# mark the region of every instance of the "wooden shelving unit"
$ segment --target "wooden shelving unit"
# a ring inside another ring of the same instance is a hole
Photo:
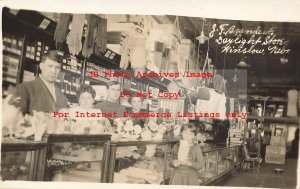
[[[299,124],[300,122],[299,123],[299,118],[285,117],[274,117],[258,116],[248,115],[247,118],[248,121],[252,121],[255,120],[263,122],[278,123],[295,124]]]

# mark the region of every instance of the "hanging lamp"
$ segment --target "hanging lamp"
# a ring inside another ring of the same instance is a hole
[[[209,38],[204,35],[204,25],[205,19],[203,18],[202,30],[200,36],[196,37],[196,38],[199,42],[200,44],[204,44],[206,40],[207,41]]]
[[[280,60],[281,64],[284,64],[288,63],[288,58],[284,57],[281,57]]]
[[[239,63],[238,62],[237,67],[239,67],[243,68],[248,67],[248,65],[245,61],[245,60],[244,56],[243,56]]]
[[[235,68],[235,71],[233,79],[232,77],[233,82],[237,82],[238,78],[237,77],[237,73],[236,75],[237,71],[237,68]]]

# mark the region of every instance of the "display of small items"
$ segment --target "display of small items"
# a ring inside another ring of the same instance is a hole
[[[20,151],[21,152],[5,152],[1,154],[1,180],[26,180],[30,179],[28,178],[30,170],[30,161],[29,156],[30,158],[31,152]]]
[[[18,71],[20,60],[22,49],[23,44],[22,39],[11,35],[8,35],[4,34],[3,39],[3,80],[11,83],[16,84],[17,83]]]
[[[48,51],[49,49],[49,47],[44,43],[40,41],[36,41],[36,42],[31,43],[27,45],[26,50],[26,57],[33,60],[40,61],[41,61],[41,59],[42,55]]]
[[[81,78],[74,76],[71,75],[67,73],[62,72],[59,77],[56,81],[56,83],[55,83],[60,89],[62,93],[70,95],[74,95],[75,97],[77,89],[80,87],[81,83]]]
[[[105,72],[110,70],[108,69],[107,69],[98,65],[94,64],[96,63],[91,62],[87,62],[86,71],[86,76],[97,80],[103,80],[103,79],[107,80],[108,83],[109,79],[106,77],[105,76]],[[95,73],[96,74],[91,74],[91,73]]]
[[[72,72],[72,73],[81,75],[82,74],[82,70],[83,62],[82,60],[76,59],[76,57],[70,56],[72,57],[64,58],[63,57],[62,64],[62,71],[67,71]]]
[[[76,94],[77,89],[80,87],[82,81],[81,80],[82,66],[83,62],[73,57],[69,58],[63,58],[62,62],[62,69],[60,74],[55,84],[60,88],[61,92],[68,95],[72,95],[75,96]],[[72,102],[73,102],[75,98],[71,98],[73,99],[68,99]]]

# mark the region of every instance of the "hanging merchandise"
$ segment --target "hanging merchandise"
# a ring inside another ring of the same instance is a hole
[[[226,81],[221,75],[217,74],[215,76],[214,74],[213,81],[213,85],[215,89],[223,92],[226,94],[227,93],[226,88]]]
[[[298,91],[294,89],[292,89],[288,91],[288,101],[287,112],[287,116],[292,117],[296,117],[298,116],[297,111],[297,105],[298,95]]]
[[[100,55],[106,51],[107,45],[107,19],[103,18],[98,18],[98,21],[96,31],[96,36],[95,47],[94,51],[96,55]]]
[[[179,23],[179,19],[177,16],[176,18],[173,25],[173,29],[171,41],[171,49],[177,50],[178,45],[181,40],[181,33]]]
[[[152,52],[148,52],[147,55],[146,61],[147,65],[146,64],[147,69],[154,72],[157,72],[161,71],[159,69],[161,65],[162,57],[162,53],[158,52],[157,53],[153,51]]]
[[[210,96],[209,100],[202,100],[198,99],[197,102],[196,112],[205,112],[219,114],[219,116],[215,118],[222,119],[226,119],[226,99],[225,94],[215,90],[216,89],[209,89],[209,92]]]
[[[129,51],[130,39],[129,35],[124,35],[121,41],[120,56],[121,54],[120,67],[122,69],[126,69],[128,67],[129,63]]]
[[[74,14],[73,16],[72,23],[71,27],[72,27],[67,37],[67,43],[69,48],[69,52],[73,55],[78,55],[79,53],[82,49],[82,37],[85,20],[85,15],[83,14]]]
[[[95,31],[98,25],[97,26],[97,22],[99,19],[100,18],[94,15],[86,15],[87,21],[87,30],[85,39],[82,51],[82,55],[85,57],[88,57],[93,53],[94,45],[96,37],[96,33]]]
[[[149,33],[149,37],[147,39],[147,49],[149,50],[147,58],[147,69],[148,69],[155,72],[159,72],[162,64],[163,53],[165,49],[165,45],[163,41],[163,32],[160,30],[156,29],[152,29]]]
[[[60,14],[59,22],[57,24],[54,35],[54,38],[56,46],[57,49],[61,49],[62,47],[63,42],[65,41],[68,33],[68,30],[69,24],[71,20],[71,14],[67,14],[64,13]]]
[[[181,39],[180,44],[178,44],[177,49],[177,54],[179,55],[180,59],[178,67],[179,71],[179,72],[183,76],[186,70],[187,65],[191,50],[192,44],[191,40],[187,39]]]
[[[133,39],[132,37],[131,44],[130,53],[131,67],[135,69],[138,68],[145,68],[146,66],[146,59],[147,55],[145,47],[146,47],[146,38],[142,37],[134,37]]]

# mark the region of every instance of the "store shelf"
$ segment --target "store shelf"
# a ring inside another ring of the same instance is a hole
[[[37,142],[29,140],[21,139],[13,139],[3,138],[2,140],[1,147],[1,151],[25,151],[34,150],[45,147],[46,146],[46,142],[42,141],[41,142]]]
[[[85,80],[85,81],[89,81],[93,83],[91,84],[106,84],[110,81],[108,80],[103,78],[99,79],[95,79],[90,77],[86,77]]]
[[[299,124],[299,118],[285,117],[272,117],[258,116],[248,115],[247,118],[248,121],[259,120],[257,121],[267,122],[278,123],[295,124]]]
[[[109,69],[120,69],[119,67],[119,63],[115,62],[112,60],[103,56],[91,55],[88,59],[88,61],[92,62],[100,66],[102,66]]]
[[[4,50],[3,51],[3,55],[8,55],[13,57],[19,59],[21,55],[10,51]]]
[[[75,73],[71,71],[65,69],[61,69],[61,72],[67,73],[73,75],[71,76],[80,77],[83,75],[76,73]]]

